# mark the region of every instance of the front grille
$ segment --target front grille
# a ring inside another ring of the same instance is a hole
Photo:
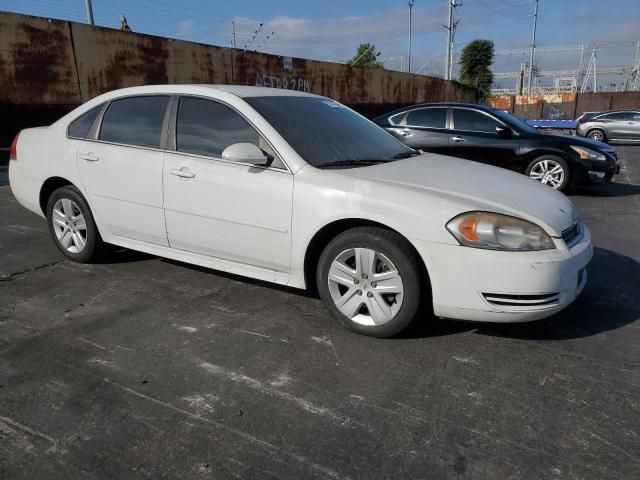
[[[515,294],[483,293],[482,294],[487,302],[493,305],[500,306],[527,307],[536,307],[553,305],[559,303],[560,299],[560,295],[559,291],[554,293],[540,294],[531,295]]]
[[[579,221],[567,229],[562,232],[562,237],[565,242],[569,248],[578,242],[582,237],[583,230],[580,222]]]

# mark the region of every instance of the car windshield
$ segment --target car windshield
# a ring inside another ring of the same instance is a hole
[[[530,133],[539,133],[537,129],[528,124],[524,121],[502,110],[496,109],[491,109],[492,113],[499,118],[518,130]]]
[[[331,166],[344,166],[353,167],[370,165],[377,162],[389,161],[409,156],[416,152],[401,143],[384,130],[338,102],[322,97],[287,96],[266,96],[264,97],[249,97],[244,100],[249,104],[272,125],[275,129],[306,162],[316,167]]]

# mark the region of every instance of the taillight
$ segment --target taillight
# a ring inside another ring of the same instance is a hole
[[[14,138],[11,145],[10,152],[10,160],[17,160],[17,145],[19,136],[19,132]]]

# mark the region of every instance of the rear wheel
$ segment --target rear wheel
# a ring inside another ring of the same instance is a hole
[[[587,137],[592,139],[593,140],[601,142],[605,142],[606,140],[606,136],[604,131],[600,129],[593,129],[588,132]]]
[[[357,332],[376,337],[388,337],[398,334],[410,324],[418,312],[421,299],[421,281],[416,253],[408,242],[397,233],[377,227],[358,227],[343,232],[327,245],[320,258],[317,273],[318,290],[323,301],[336,320],[344,326]]]
[[[88,204],[78,189],[73,186],[69,185],[54,190],[47,203],[47,216],[50,233],[58,249],[69,259],[82,263],[89,263],[98,259],[103,252],[105,247],[96,226]]]
[[[548,185],[557,190],[565,191],[569,185],[570,177],[569,167],[565,160],[557,156],[551,155],[545,155],[535,159],[527,166],[526,175],[540,183]]]

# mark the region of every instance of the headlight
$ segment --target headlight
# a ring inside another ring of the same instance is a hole
[[[554,249],[555,245],[549,235],[540,227],[527,221],[501,214],[486,212],[469,212],[457,216],[447,223],[446,228],[462,245],[471,247],[496,250],[519,251],[528,251]]]
[[[572,149],[578,153],[581,159],[596,160],[602,161],[606,160],[605,155],[601,153],[582,146],[571,146]]]

